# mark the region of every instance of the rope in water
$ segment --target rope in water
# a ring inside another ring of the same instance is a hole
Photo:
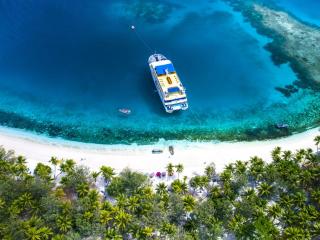
[[[150,46],[143,38],[136,29],[137,28],[133,25],[132,24],[131,29],[135,34],[137,37],[143,44],[151,53],[155,52]]]

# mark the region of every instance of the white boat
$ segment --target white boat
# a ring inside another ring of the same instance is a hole
[[[117,110],[120,111],[118,112],[126,115],[130,115],[131,114],[131,110],[130,109],[122,108]]]
[[[148,61],[152,76],[156,87],[166,112],[171,113],[175,111],[188,109],[188,103],[186,93],[186,91],[179,78],[171,61],[164,56],[160,54],[154,54],[150,56]]]

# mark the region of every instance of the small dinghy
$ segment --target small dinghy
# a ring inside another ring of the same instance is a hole
[[[174,155],[174,147],[173,146],[169,146],[169,151],[171,155]]]
[[[163,152],[163,150],[159,149],[153,149],[152,152],[152,154],[162,154]]]
[[[117,110],[119,111],[119,113],[126,115],[130,115],[131,114],[131,110],[130,109],[122,108]]]

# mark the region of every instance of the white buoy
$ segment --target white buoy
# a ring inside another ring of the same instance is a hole
[[[131,27],[132,30],[135,30],[135,26],[133,24]]]

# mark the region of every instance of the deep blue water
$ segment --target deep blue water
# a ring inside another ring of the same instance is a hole
[[[277,0],[278,4],[283,7],[288,11],[303,20],[319,26],[320,28],[320,13],[319,8],[320,10],[320,1],[316,0],[302,0],[304,1],[298,0]]]
[[[274,89],[292,83],[297,78],[288,65],[278,67],[273,64],[269,53],[262,47],[270,40],[257,34],[251,26],[243,20],[242,16],[220,1],[204,0],[199,1],[189,0],[182,1],[126,0],[109,1],[105,0],[90,1],[86,0],[71,1],[59,0],[0,0],[0,112],[0,124],[27,129],[81,141],[108,143],[137,141],[136,135],[141,136],[146,141],[165,136],[174,139],[180,139],[180,135],[185,138],[203,138],[201,134],[245,131],[273,123],[289,121],[298,128],[314,124],[314,118],[304,119],[301,114],[318,102],[318,95],[301,90],[298,94],[288,99]],[[130,28],[133,23],[136,27],[137,34],[156,51],[162,53],[172,60],[188,92],[190,109],[186,112],[169,115],[164,112],[151,78],[147,64],[147,59],[151,53]],[[280,0],[279,4],[300,18],[318,24],[319,18],[320,1],[304,1]],[[121,107],[131,108],[134,114],[124,119],[116,110]],[[65,127],[67,134],[58,127]]]

